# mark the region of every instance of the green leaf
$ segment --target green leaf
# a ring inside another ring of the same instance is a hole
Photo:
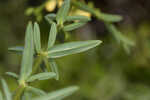
[[[45,18],[51,25],[53,23],[56,18],[56,14],[49,14],[45,16]]]
[[[1,79],[2,85],[4,92],[6,100],[13,100],[11,98],[11,94],[7,84],[5,80],[3,79]]]
[[[108,29],[113,35],[119,43],[124,43],[128,45],[133,46],[135,45],[133,41],[124,36],[120,31],[118,31],[114,25],[109,23],[105,23],[105,24]]]
[[[48,54],[48,58],[56,58],[65,56],[78,53],[86,51],[95,47],[102,43],[102,41],[98,40],[87,40],[89,41],[85,41],[79,42],[81,41],[75,42],[65,43],[63,44],[57,45],[53,47],[50,49],[49,48]]]
[[[34,75],[30,77],[29,78],[27,81],[28,82],[32,82],[36,80],[44,80],[53,78],[57,75],[55,73],[51,72],[45,72],[41,73]]]
[[[101,20],[108,22],[118,22],[122,20],[123,19],[122,16],[109,14],[99,12],[97,15],[97,17]]]
[[[42,90],[37,88],[35,88],[31,86],[28,86],[26,87],[27,91],[32,91],[30,92],[34,93],[39,96],[40,94],[40,96],[45,95],[47,94]]]
[[[73,1],[72,0],[72,4],[78,8],[85,11],[89,12],[93,14],[95,13],[95,9],[90,7],[86,4],[81,2]]]
[[[126,52],[126,53],[130,53],[130,47],[131,47],[135,46],[135,42],[132,40],[131,40],[125,36],[118,30],[117,29],[114,25],[109,23],[105,23],[106,27],[108,28],[109,32],[113,33],[112,34],[120,45],[121,42],[124,49]]]
[[[21,55],[24,49],[24,47],[20,46],[15,46],[17,47],[12,47],[7,49],[11,52],[18,53],[20,54],[21,52]]]
[[[54,79],[59,80],[59,74],[58,67],[55,61],[56,60],[50,59],[49,58],[49,62],[52,72],[56,73],[56,78]]]
[[[16,73],[10,72],[6,72],[6,74],[15,78],[16,79],[20,78],[19,77]]]
[[[33,38],[34,36],[34,42],[35,48],[37,53],[40,53],[41,49],[41,44],[40,33],[40,29],[38,23],[35,22],[34,25],[34,33],[33,31],[34,35]]]
[[[0,93],[0,100],[4,100],[3,97],[1,90]]]
[[[34,52],[33,39],[33,34],[32,23],[30,22],[27,27],[25,39],[25,47],[24,48],[22,61],[21,65],[20,80],[26,80],[30,75],[32,72],[33,57]]]
[[[55,44],[57,32],[57,28],[56,23],[52,23],[49,35],[48,45],[48,49],[49,49]]]
[[[66,21],[71,22],[69,21],[74,21],[87,22],[91,20],[91,18],[89,17],[79,15],[77,16],[67,16]]]
[[[31,100],[32,96],[32,94],[28,92],[25,91],[23,96],[22,99],[23,100]]]
[[[44,96],[37,97],[32,99],[33,100],[56,100],[65,99],[63,98],[67,97],[71,95],[79,89],[77,86],[73,86],[71,87],[66,88],[59,90],[58,90],[54,92],[52,92]]]
[[[71,31],[81,27],[85,25],[87,23],[83,22],[76,22],[78,23],[74,23],[69,25],[64,26],[63,30],[66,31]]]
[[[64,2],[60,9],[58,10],[56,18],[57,22],[57,23],[62,25],[64,22],[68,14],[70,7],[70,0],[64,0]]]

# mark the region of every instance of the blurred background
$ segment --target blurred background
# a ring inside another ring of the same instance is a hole
[[[68,41],[85,40],[98,39],[103,41],[102,45],[86,52],[80,54],[64,57],[57,60],[58,66],[59,64],[60,79],[59,81],[51,80],[36,82],[33,85],[42,89],[46,91],[51,91],[72,85],[76,85],[80,86],[80,90],[75,94],[65,100],[150,100],[150,0],[89,0],[85,1],[92,1],[96,7],[101,9],[101,11],[106,13],[113,14],[117,14],[123,16],[123,20],[120,22],[115,24],[120,31],[135,42],[135,46],[130,48],[130,52],[126,52],[122,46],[122,44],[118,44],[110,32],[106,28],[103,22],[104,21],[100,21],[93,17],[91,21],[83,27],[74,32],[70,33]],[[24,44],[24,34],[27,24],[29,20],[34,21],[38,19],[40,24],[41,30],[41,34],[43,37],[43,42],[45,37],[48,35],[49,29],[49,25],[42,17],[51,12],[44,8],[38,14],[35,18],[35,15],[28,16],[30,12],[28,9],[32,7],[36,8],[42,5],[46,0],[0,0],[0,76],[3,76],[7,81],[12,91],[15,89],[17,85],[15,80],[5,75],[4,73],[10,71],[14,72],[19,73],[20,67],[21,57],[20,55],[12,54],[8,52],[8,47]]]

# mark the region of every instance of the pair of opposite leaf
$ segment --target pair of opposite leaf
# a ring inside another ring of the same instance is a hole
[[[29,89],[35,90],[33,91],[40,96],[36,97],[33,98],[31,93],[26,91],[24,93],[24,95],[23,95],[21,100],[60,100],[64,99],[64,98],[69,96],[75,92],[79,89],[77,86],[71,86],[69,87],[55,91],[54,92],[46,93],[43,94],[43,90],[42,92],[42,96],[39,90],[35,88],[29,87],[28,90],[29,92]],[[0,92],[0,100],[13,100],[13,96],[9,89],[7,84],[5,80],[3,79],[1,79],[1,81],[3,89],[4,94],[3,96],[1,89]]]
[[[59,29],[58,32],[61,30],[65,32],[68,32],[76,29],[83,26],[84,25],[89,21],[90,21],[90,18],[88,17],[79,15],[75,16],[68,16],[68,15],[70,8],[70,2],[72,1],[68,0],[64,0],[64,2],[61,7],[58,11],[57,14],[52,14],[54,13],[50,14],[49,13],[46,17],[45,15],[45,18],[50,24],[54,22],[56,22]]]
[[[49,79],[55,76],[56,74],[52,72],[45,72],[34,75],[32,75],[32,69],[33,55],[35,51],[34,52],[33,33],[35,32],[38,32],[34,30],[35,31],[33,32],[32,25],[30,22],[27,28],[25,40],[25,46],[23,51],[23,55],[21,67],[20,77],[17,75],[13,73],[10,72],[6,73],[8,74],[15,77],[16,78],[18,78],[19,86],[22,85],[24,85],[24,91],[23,100],[55,100],[62,99],[70,95],[74,92],[78,90],[78,87],[76,86],[74,86],[66,88],[53,92],[47,94],[43,91],[39,89],[30,86],[29,87],[27,83],[30,82],[32,82],[36,80],[42,80]],[[5,80],[2,79],[2,82],[3,88],[5,92],[5,99],[3,99],[3,96],[1,95],[2,100],[7,100],[12,100],[12,95],[9,91],[8,87],[5,81]],[[30,95],[29,92],[30,91],[38,95],[42,95],[41,96],[31,99],[32,97],[31,93]],[[39,53],[41,53],[37,51],[40,50],[41,52],[41,49],[37,49],[37,47],[39,46],[35,45],[36,52]],[[35,23],[34,29],[37,29],[36,28],[37,24]]]
[[[99,9],[95,8],[93,3],[89,3],[87,6],[85,3],[74,1],[72,1],[72,4],[78,8],[84,11],[86,11],[90,13],[98,19],[104,21],[104,23],[109,32],[112,33],[112,34],[117,41],[117,42],[122,44],[126,52],[129,53],[130,51],[130,47],[133,47],[135,44],[136,43],[132,40],[123,35],[116,27],[113,23],[121,21],[123,19],[122,17],[118,15],[108,14],[101,12]]]
[[[35,52],[36,57],[41,58],[45,63],[47,72],[48,70],[49,72],[51,68],[52,72],[54,72],[56,73],[56,77],[57,81],[59,79],[59,75],[57,67],[55,60],[57,58],[69,55],[78,53],[83,52],[87,50],[95,47],[101,43],[101,41],[99,40],[92,40],[86,41],[80,42],[82,41],[74,42],[73,42],[61,44],[54,46],[56,39],[57,33],[59,30],[59,26],[61,25],[65,32],[66,31],[71,31],[80,27],[88,21],[90,20],[90,19],[84,16],[68,16],[68,14],[70,7],[70,0],[65,0],[63,4],[59,10],[57,14],[58,15],[52,14],[50,14],[46,16],[46,19],[50,22],[51,26],[51,29],[49,34],[48,45],[46,51],[43,51],[41,48],[40,31],[39,26],[36,22],[34,25],[34,37],[33,35],[34,40]],[[21,52],[23,51],[23,47],[16,47],[12,48],[9,48],[9,50],[13,51],[17,51]],[[64,26],[64,22],[66,22],[67,21],[79,21],[72,24]],[[56,23],[54,21],[55,19]]]

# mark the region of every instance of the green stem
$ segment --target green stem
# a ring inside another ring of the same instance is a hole
[[[21,96],[24,91],[25,87],[22,83],[20,86],[19,84],[19,86],[16,90],[16,92],[14,96],[13,100],[21,100]]]
[[[42,60],[42,56],[41,58],[40,56],[36,58],[33,69],[32,74],[36,73],[37,70],[39,65],[40,65],[40,64]]]

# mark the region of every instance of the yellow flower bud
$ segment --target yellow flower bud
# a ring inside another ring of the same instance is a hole
[[[63,4],[63,0],[58,0],[58,7],[60,8],[62,5]]]
[[[47,2],[45,6],[45,9],[49,12],[51,12],[55,10],[56,6],[56,0],[51,0]]]
[[[77,10],[75,13],[75,15],[80,15],[84,16],[91,17],[91,13],[81,10]]]

